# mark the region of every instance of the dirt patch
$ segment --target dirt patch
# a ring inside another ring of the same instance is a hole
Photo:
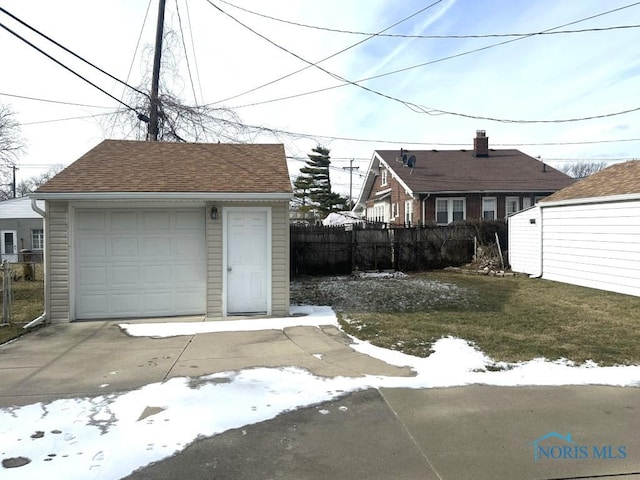
[[[473,299],[474,293],[453,283],[448,283],[426,278],[421,274],[407,275],[398,272],[394,273],[357,274],[342,276],[316,277],[301,277],[291,281],[291,303],[295,305],[329,305],[337,312],[410,312],[438,310],[469,304]]]

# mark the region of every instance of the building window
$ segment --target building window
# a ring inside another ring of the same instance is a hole
[[[395,201],[392,205],[392,218],[397,218],[399,214],[398,211],[398,203],[396,202]]]
[[[409,200],[405,201],[405,224],[409,225],[412,223],[413,217],[413,202],[412,200]]]
[[[35,229],[31,231],[31,248],[34,250],[44,250],[44,231],[41,229]]]
[[[383,186],[387,185],[388,181],[388,170],[386,169],[382,169],[381,174],[381,186]]]
[[[387,223],[387,216],[389,212],[388,204],[378,203],[374,205],[372,210],[373,216],[369,219],[375,222]]]
[[[485,220],[495,220],[497,216],[496,213],[497,208],[496,207],[497,202],[495,197],[483,197],[482,202],[483,211],[482,218]]]
[[[455,221],[460,221],[466,218],[466,198],[436,198],[436,223],[440,225],[445,225]]]
[[[531,199],[530,197],[523,197],[523,209],[525,209],[530,208],[532,204]]]
[[[507,216],[511,214],[513,214],[519,211],[520,211],[519,204],[519,197],[506,197],[506,214]]]
[[[536,204],[545,198],[547,197],[545,196],[535,196],[534,199],[534,203]]]

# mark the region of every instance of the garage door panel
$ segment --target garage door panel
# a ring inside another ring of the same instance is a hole
[[[107,288],[107,274],[106,267],[102,266],[95,266],[93,267],[83,267],[78,269],[79,282],[86,287],[92,287],[99,286],[97,287]]]
[[[112,288],[119,288],[137,286],[140,282],[139,266],[132,265],[120,265],[116,266],[109,267],[109,286]]]
[[[114,292],[109,297],[110,314],[115,315],[136,315],[140,310],[140,293],[134,292]]]
[[[103,238],[87,237],[78,241],[76,250],[79,259],[89,259],[94,258],[103,259],[107,257],[106,239]]]
[[[75,273],[75,294],[76,318],[103,318],[161,316],[205,313],[206,306],[205,208],[192,209],[112,209],[100,210],[80,209],[76,210],[74,251]]]
[[[99,293],[97,294],[87,294],[83,295],[83,302],[79,304],[76,312],[79,318],[99,318],[100,315],[104,315],[104,313],[108,308],[109,302],[108,293]]]
[[[168,291],[163,291],[145,292],[142,296],[143,309],[151,314],[163,315],[167,315],[174,310],[173,293],[167,290]]]
[[[176,230],[200,230],[202,225],[204,221],[204,215],[202,211],[190,211],[186,212],[177,212],[175,219],[175,226]]]
[[[105,228],[105,213],[100,211],[86,211],[82,212],[78,212],[77,217],[76,215],[77,230],[82,231],[103,231]]]
[[[184,312],[184,314],[197,314],[201,312],[194,308],[195,305],[199,305],[205,301],[205,297],[204,293],[184,292],[179,291],[175,293],[175,304],[176,308]]]
[[[174,238],[174,248],[175,258],[181,260],[194,260],[200,257],[200,253],[204,247],[204,238],[182,237]]]
[[[145,231],[165,231],[169,230],[171,226],[170,215],[170,211],[163,211],[153,212],[147,211],[143,213],[143,226]]]
[[[136,211],[131,212],[123,211],[115,211],[110,213],[109,218],[109,225],[111,230],[116,231],[136,231],[138,228],[138,215]]]
[[[147,257],[157,257],[171,259],[172,246],[171,237],[165,237],[163,238],[145,238],[143,245],[143,255]]]
[[[172,275],[172,265],[147,265],[143,266],[143,282],[147,284],[158,284],[165,285],[171,281]]]
[[[109,239],[109,252],[112,257],[132,257],[137,258],[139,255],[139,241],[138,237],[132,237],[118,237]]]

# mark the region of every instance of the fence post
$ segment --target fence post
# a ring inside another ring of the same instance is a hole
[[[11,285],[10,270],[10,263],[5,259],[2,260],[3,280],[3,306],[2,321],[2,325],[9,325],[10,321],[10,316],[11,312],[10,301],[11,297],[10,292]]]

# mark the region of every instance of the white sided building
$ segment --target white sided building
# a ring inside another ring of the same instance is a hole
[[[632,161],[611,166],[559,191],[540,202],[536,206],[509,217],[509,260],[513,271],[540,277],[545,279],[632,295],[640,296],[640,161]]]

